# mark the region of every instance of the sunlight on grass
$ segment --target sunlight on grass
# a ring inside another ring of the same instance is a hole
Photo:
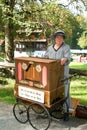
[[[77,77],[72,80],[71,79],[70,90],[71,97],[78,98],[82,101],[80,103],[87,106],[87,76],[79,76],[81,77]],[[81,62],[71,62],[69,66],[70,68],[83,70],[87,70],[87,63]]]
[[[82,101],[80,103],[87,106],[87,77],[85,76],[81,76],[78,78],[76,78],[71,81],[70,87],[70,91],[71,97],[78,98]]]
[[[70,68],[83,70],[87,70],[87,63],[81,62],[71,62],[69,66]]]

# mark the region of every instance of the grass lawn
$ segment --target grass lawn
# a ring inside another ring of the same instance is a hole
[[[78,98],[81,100],[81,104],[86,105],[87,107],[87,76],[77,76],[73,78],[70,83],[70,91],[71,97]],[[87,63],[77,62],[71,62],[69,67],[74,69],[87,70]]]
[[[82,101],[80,103],[87,106],[87,77],[85,76],[79,76],[81,77],[77,76],[73,78],[70,83],[70,91],[71,97],[76,98],[78,98]]]
[[[70,68],[83,70],[87,70],[87,63],[81,62],[71,62],[69,66]]]
[[[14,89],[14,85],[15,81],[9,78],[8,80],[8,78],[3,81],[8,81],[4,83],[7,85],[3,85],[3,82],[0,86],[0,101],[2,101],[13,104],[14,103],[15,103],[14,91],[13,91]]]

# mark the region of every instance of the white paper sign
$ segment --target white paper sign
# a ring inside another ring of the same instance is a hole
[[[18,89],[18,94],[20,97],[32,100],[37,101],[43,103],[44,103],[44,92],[30,88],[25,87],[23,86],[19,86]]]

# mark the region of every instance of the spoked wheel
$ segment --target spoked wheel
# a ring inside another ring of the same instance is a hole
[[[28,120],[27,112],[27,108],[22,102],[18,102],[14,105],[13,109],[13,113],[15,117],[17,120],[18,121],[21,123],[26,123]]]
[[[39,130],[47,130],[49,128],[51,119],[50,115],[48,111],[45,107],[45,106],[40,103],[34,103],[30,104],[30,105],[28,109],[28,118],[31,125],[34,129]]]

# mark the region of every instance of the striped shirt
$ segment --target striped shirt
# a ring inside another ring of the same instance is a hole
[[[54,45],[49,46],[45,54],[45,56],[46,58],[55,59],[67,58],[68,61],[65,63],[64,68],[64,77],[67,77],[69,74],[69,67],[68,66],[70,62],[70,46],[67,44],[64,43],[60,46],[61,47],[56,50],[54,49]]]

